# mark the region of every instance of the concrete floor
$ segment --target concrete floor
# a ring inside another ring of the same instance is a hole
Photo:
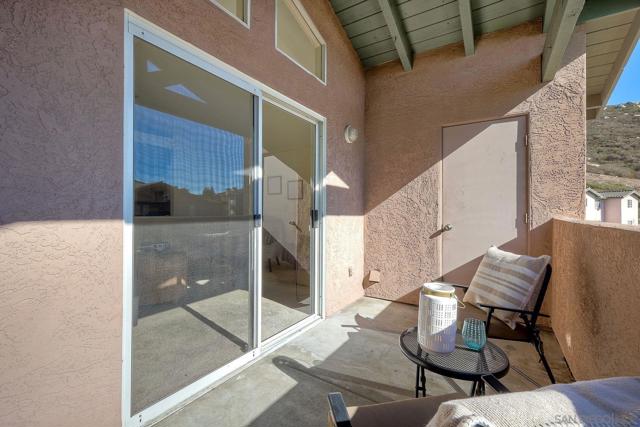
[[[247,290],[238,289],[183,304],[165,304],[162,310],[139,318],[133,330],[132,409],[137,412],[178,390],[249,351],[250,321],[250,296]],[[295,270],[280,265],[270,273],[265,270],[263,279],[264,295],[262,302],[263,317],[262,330],[265,339],[306,318],[311,312],[309,301],[309,286],[295,285]]]
[[[326,426],[327,414],[326,396],[330,391],[341,391],[348,405],[361,405],[413,397],[415,366],[404,357],[398,347],[399,332],[417,323],[417,307],[369,298],[363,298],[351,305],[191,403],[158,423],[157,427],[248,426]],[[512,368],[503,381],[512,391],[529,390],[549,382],[532,346],[528,344],[494,341],[508,353]],[[571,377],[554,336],[546,332],[543,337],[548,358],[559,382],[570,382]],[[436,395],[459,391],[468,392],[471,384],[428,373],[427,384],[429,394]]]

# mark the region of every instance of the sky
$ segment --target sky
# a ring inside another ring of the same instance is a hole
[[[631,101],[632,102],[640,102],[640,43],[636,43],[635,47],[620,78],[617,83],[608,102],[609,105],[619,104]]]

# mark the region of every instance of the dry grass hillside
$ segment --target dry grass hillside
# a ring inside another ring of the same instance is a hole
[[[635,181],[640,179],[640,103],[628,103],[619,105],[607,106],[598,119],[587,121],[587,169],[589,173],[587,177],[588,185],[601,190],[611,190],[627,188],[635,188],[640,190],[640,181]],[[614,177],[627,178],[625,179],[618,179]]]

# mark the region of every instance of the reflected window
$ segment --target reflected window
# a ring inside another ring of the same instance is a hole
[[[251,308],[254,188],[251,176],[254,160],[254,95],[139,38],[134,41],[133,164],[134,215],[133,222],[132,341],[131,407],[135,414],[243,355],[253,348],[253,312]]]
[[[210,216],[214,217],[248,215],[250,211],[245,194],[246,181],[243,175],[245,167],[245,141],[243,136],[136,104],[134,108],[135,121],[134,136],[136,142],[134,146],[135,196],[135,216]]]

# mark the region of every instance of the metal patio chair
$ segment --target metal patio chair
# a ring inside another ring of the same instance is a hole
[[[553,373],[544,353],[543,343],[540,337],[540,330],[537,325],[537,321],[539,317],[551,317],[540,312],[552,273],[552,267],[547,265],[543,281],[535,303],[533,311],[494,306],[486,304],[478,304],[489,311],[485,312],[470,304],[466,304],[464,308],[459,308],[458,319],[460,329],[465,317],[476,317],[486,315],[486,329],[487,337],[496,339],[526,342],[533,344],[536,350],[552,384],[556,383]],[[523,323],[519,322],[514,330],[501,321],[497,320],[492,322],[493,315],[496,310],[503,310],[518,313]],[[462,289],[465,294],[469,286],[450,283],[454,287]]]

